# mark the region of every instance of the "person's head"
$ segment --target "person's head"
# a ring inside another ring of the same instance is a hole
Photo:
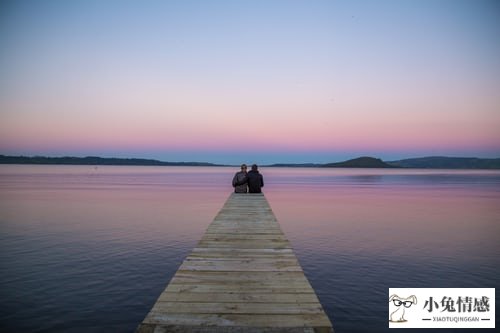
[[[258,171],[258,166],[255,164],[253,164],[251,168],[252,171]]]
[[[242,171],[246,172],[247,168],[247,165],[246,164],[242,164],[241,167],[241,171]]]

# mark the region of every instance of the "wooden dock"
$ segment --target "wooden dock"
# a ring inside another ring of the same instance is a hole
[[[233,193],[208,228],[197,246],[184,261],[135,333],[184,332],[283,332],[320,333],[333,332],[332,325],[307,279],[289,243],[263,194],[237,194]]]

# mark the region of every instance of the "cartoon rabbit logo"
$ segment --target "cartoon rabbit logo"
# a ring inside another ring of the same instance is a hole
[[[397,308],[391,312],[389,320],[391,322],[400,323],[408,321],[404,317],[405,309],[409,309],[413,304],[417,304],[417,299],[415,295],[412,295],[406,298],[403,298],[395,294],[392,294],[389,299],[389,303],[393,302],[392,303]]]

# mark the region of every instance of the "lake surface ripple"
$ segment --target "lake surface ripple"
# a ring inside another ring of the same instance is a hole
[[[196,244],[232,190],[230,183],[235,169],[214,167],[38,166],[19,165],[1,165],[0,173],[0,332],[132,332],[145,316],[184,258]],[[266,195],[284,231],[290,240],[309,280],[315,289],[337,332],[388,332],[388,287],[498,287],[500,283],[500,171],[263,168]],[[440,329],[440,333],[453,331]]]

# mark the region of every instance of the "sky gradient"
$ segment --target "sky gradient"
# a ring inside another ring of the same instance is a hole
[[[329,162],[365,155],[377,156],[386,160],[429,155],[500,157],[500,3],[496,1],[214,1],[1,1],[0,11],[0,154],[142,157],[171,161],[203,161],[220,163]]]

